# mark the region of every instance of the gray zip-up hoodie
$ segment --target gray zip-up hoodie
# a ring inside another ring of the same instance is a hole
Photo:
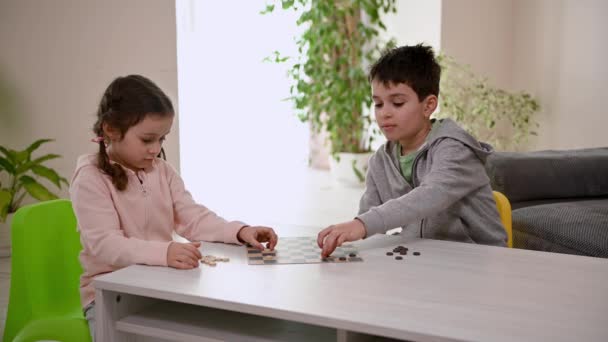
[[[425,238],[457,241],[491,245],[506,246],[507,236],[501,223],[484,165],[486,159],[492,152],[492,147],[484,143],[480,143],[450,119],[443,119],[438,127],[432,130],[425,144],[415,158],[412,168],[412,184],[408,183],[399,171],[398,152],[394,142],[387,142],[370,158],[366,181],[366,190],[361,199],[358,219],[364,223],[368,236],[402,226],[406,235],[414,235]]]

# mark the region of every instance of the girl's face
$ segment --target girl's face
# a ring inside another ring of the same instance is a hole
[[[104,125],[104,131],[111,141],[108,148],[108,154],[112,160],[136,172],[142,169],[146,169],[152,166],[153,161],[160,152],[163,143],[166,137],[169,133],[173,122],[173,115],[161,115],[150,113],[139,123],[129,128],[122,138],[119,131],[109,126]]]

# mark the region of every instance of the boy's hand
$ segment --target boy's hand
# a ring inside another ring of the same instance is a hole
[[[319,247],[322,248],[321,256],[324,258],[328,257],[334,250],[345,242],[350,241],[355,241],[363,238],[368,234],[364,225],[359,219],[354,219],[354,220],[330,226],[321,231],[318,235],[317,242]]]
[[[168,266],[173,267],[179,269],[188,269],[197,268],[199,265],[199,260],[203,257],[198,249],[202,244],[199,242],[191,242],[187,243],[171,242],[168,248],[167,255],[167,262]]]
[[[261,250],[264,250],[264,245],[260,242],[268,242],[268,248],[273,251],[278,241],[277,235],[272,228],[259,226],[245,226],[238,232],[237,237],[239,241],[250,244],[252,246]]]

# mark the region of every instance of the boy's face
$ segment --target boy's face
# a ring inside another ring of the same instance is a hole
[[[375,106],[375,116],[379,126],[386,138],[391,141],[396,141],[400,142],[402,146],[409,146],[422,138],[423,141],[430,128],[429,118],[437,106],[437,97],[431,94],[421,101],[419,101],[418,96],[411,87],[404,83],[389,83],[386,85],[382,82],[373,79],[372,84],[372,96]]]
[[[154,159],[160,152],[163,143],[172,126],[173,120],[173,115],[162,116],[153,114],[148,114],[141,122],[129,128],[122,138],[120,132],[107,126],[104,127],[104,131],[111,141],[108,149],[108,153],[113,160],[134,171],[149,168],[152,164]]]

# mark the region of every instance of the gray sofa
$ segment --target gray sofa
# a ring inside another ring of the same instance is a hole
[[[514,247],[519,248],[608,258],[608,147],[575,150],[524,152],[496,152],[487,160],[486,167],[493,189],[502,192],[510,201],[512,206],[513,236]]]

